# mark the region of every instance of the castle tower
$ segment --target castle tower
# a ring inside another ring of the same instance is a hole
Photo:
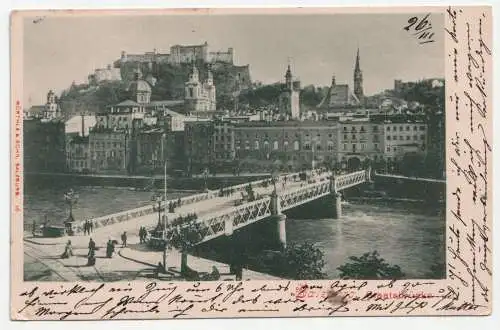
[[[357,53],[354,71],[354,93],[360,102],[363,103],[364,96],[363,87],[363,79],[362,72],[360,68],[360,62],[359,49],[358,47]]]

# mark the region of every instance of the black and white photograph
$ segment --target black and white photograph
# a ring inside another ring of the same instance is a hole
[[[421,13],[194,15],[92,15],[24,17],[23,25],[22,161],[23,165],[23,277],[25,282],[210,281],[357,279],[361,280],[446,279],[445,46],[444,13]]]

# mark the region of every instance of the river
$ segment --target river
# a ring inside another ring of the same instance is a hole
[[[337,267],[348,261],[349,256],[360,256],[364,253],[376,250],[390,264],[398,264],[408,278],[425,278],[432,266],[445,263],[445,230],[444,207],[424,207],[421,203],[401,202],[363,201],[352,199],[347,205],[343,205],[343,215],[341,219],[297,219],[291,218],[287,220],[286,229],[288,242],[312,242],[323,251],[326,263],[324,270],[330,279],[338,276]],[[151,204],[152,192],[134,191],[127,188],[97,187],[75,187],[80,199],[74,209],[75,219],[100,216],[145,205]],[[63,195],[69,189],[63,184],[56,184],[51,187],[25,187],[24,221],[31,224],[34,220],[41,223],[45,214],[51,223],[60,224],[69,214]],[[185,192],[170,192],[168,198],[175,198],[188,194]]]

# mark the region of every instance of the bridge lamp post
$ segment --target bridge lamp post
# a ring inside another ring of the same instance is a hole
[[[152,199],[153,202],[157,203],[158,213],[158,223],[157,228],[160,229],[162,225],[161,218],[161,204],[164,200],[165,202],[165,196],[159,193],[153,196]]]
[[[204,191],[207,192],[208,190],[207,182],[208,174],[208,168],[205,168],[203,172],[204,184]]]
[[[69,216],[67,221],[69,222],[74,220],[73,213],[72,214],[73,208],[73,207],[77,202],[79,198],[78,194],[73,191],[73,189],[70,189],[69,191],[64,194],[64,198],[69,207]]]

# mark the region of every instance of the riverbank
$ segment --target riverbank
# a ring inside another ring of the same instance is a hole
[[[135,188],[141,191],[156,189],[162,189],[164,186],[164,177],[160,175],[153,176],[119,175],[76,174],[68,173],[24,173],[24,181],[25,187],[36,187],[48,185],[63,181],[66,185],[81,186],[120,187],[126,187]],[[251,181],[255,181],[270,177],[270,174],[262,173],[249,173],[236,176],[229,174],[219,174],[215,176],[211,175],[206,178],[206,184],[209,189],[218,189],[223,186],[237,185]],[[205,184],[205,178],[200,175],[190,177],[179,177],[167,176],[167,189],[188,190],[198,190],[203,188]]]

